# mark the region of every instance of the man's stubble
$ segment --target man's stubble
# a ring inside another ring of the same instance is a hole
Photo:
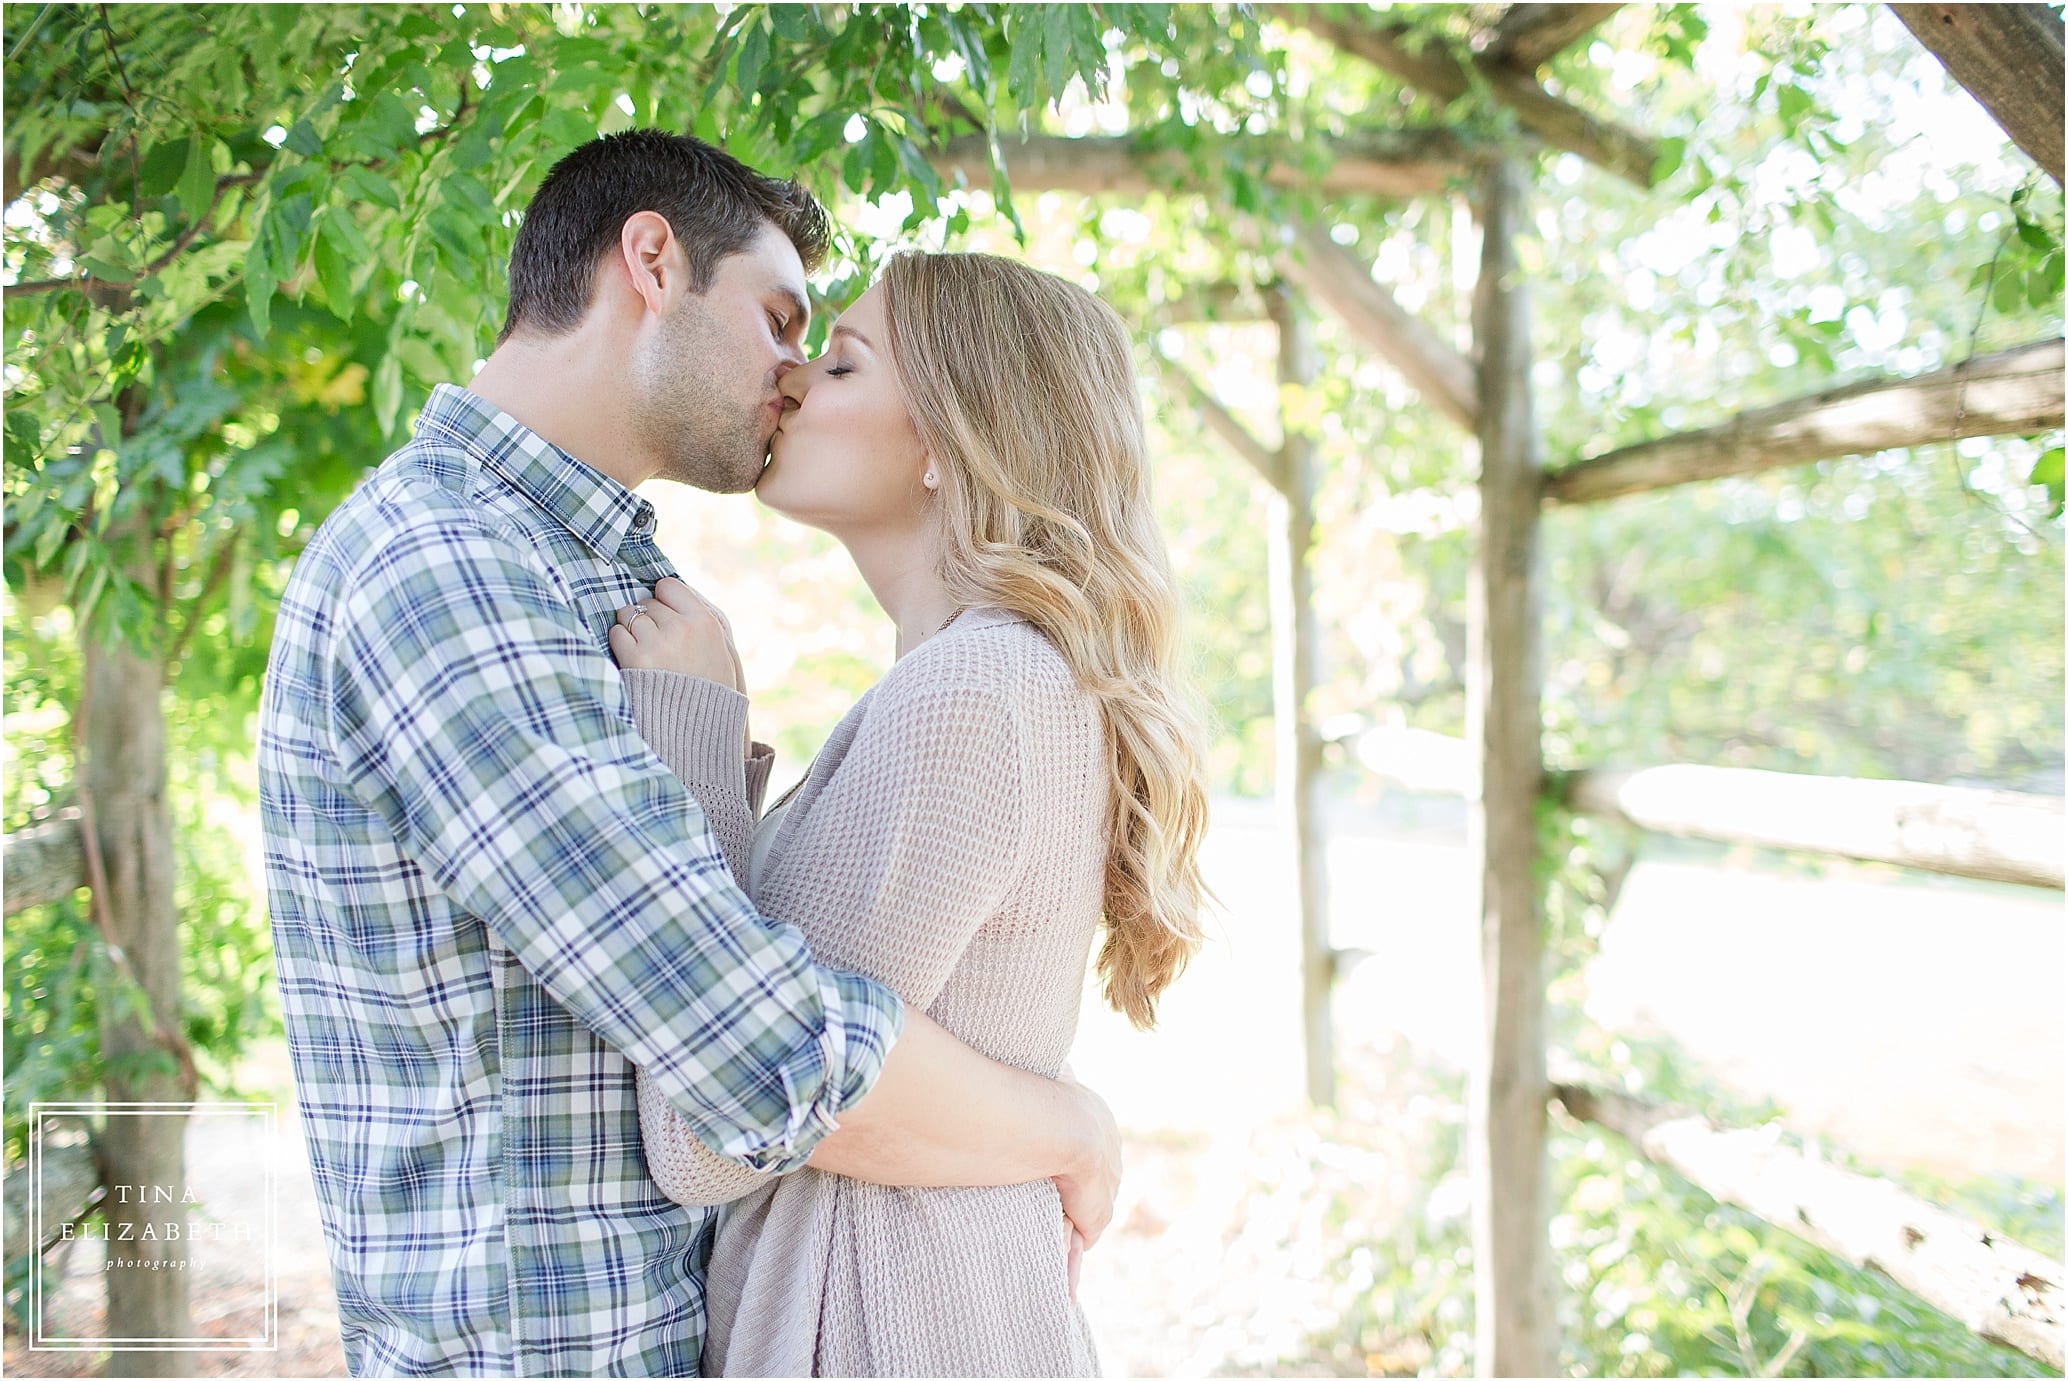
[[[728,390],[720,373],[738,352],[699,300],[686,300],[661,321],[658,332],[633,359],[634,422],[662,462],[658,477],[719,494],[745,493],[758,482],[767,456],[764,426],[767,400],[760,380],[750,389]]]

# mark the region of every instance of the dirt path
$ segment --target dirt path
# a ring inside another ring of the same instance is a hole
[[[1332,1245],[1379,1233],[1402,1211],[1420,1211],[1424,1136],[1458,1110],[1433,1097],[1421,1070],[1462,1067],[1475,1035],[1476,947],[1462,839],[1442,831],[1406,838],[1349,822],[1331,852],[1337,943],[1372,953],[1340,986],[1336,1011],[1348,1090],[1340,1119],[1302,1109],[1296,954],[1269,811],[1236,803],[1218,811],[1208,876],[1228,907],[1214,943],[1167,998],[1160,1032],[1145,1036],[1089,1000],[1073,1065],[1115,1105],[1127,1131],[1128,1172],[1115,1228],[1086,1262],[1083,1291],[1109,1375],[1283,1374],[1314,1332],[1330,1328],[1349,1302]],[[1925,1166],[1955,1179],[2007,1171],[2059,1185],[2063,1178],[2064,933],[2059,898],[1841,869],[1820,881],[1663,860],[1635,870],[1589,976],[1589,1013],[1612,1029],[1674,1036],[1719,1079],[1789,1108],[1791,1125],[1828,1136],[1874,1164]],[[279,1155],[280,1352],[198,1359],[197,1375],[342,1376],[334,1307],[305,1157],[292,1127],[284,1050],[253,1064],[247,1083],[283,1100]],[[89,1327],[99,1310],[100,1274],[83,1254],[56,1305]],[[28,1376],[84,1375],[81,1354],[26,1353],[10,1339],[6,1370]],[[197,1126],[192,1161],[248,1165],[248,1149],[210,1142]],[[229,1301],[247,1284],[234,1273],[197,1279],[197,1300]],[[1323,1221],[1329,1203],[1355,1202],[1357,1222]],[[224,1329],[246,1322],[204,1303]]]

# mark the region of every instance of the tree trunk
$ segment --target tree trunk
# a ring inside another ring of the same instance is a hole
[[[1893,4],[1889,7],[1960,85],[1970,92],[2015,142],[2059,184],[2064,175],[2064,45],[2062,16],[2046,4],[1962,4]]]
[[[1292,410],[1282,406],[1278,473],[1283,476],[1282,507],[1273,516],[1270,543],[1278,797],[1292,849],[1301,944],[1304,1046],[1307,1095],[1315,1106],[1333,1106],[1336,1094],[1331,995],[1335,968],[1328,916],[1324,785],[1321,768],[1322,744],[1311,718],[1310,695],[1318,679],[1319,633],[1314,611],[1311,560],[1316,482],[1316,444]],[[1281,286],[1272,290],[1269,305],[1278,329],[1278,374],[1281,388],[1294,392],[1311,387],[1319,369],[1313,327],[1288,289]]]
[[[148,1014],[139,1014],[109,990],[127,982],[118,976],[99,994],[100,1030],[108,1102],[171,1104],[152,1116],[111,1111],[101,1141],[108,1186],[107,1322],[110,1339],[183,1339],[193,1335],[188,1293],[183,1136],[188,1119],[182,1105],[194,1095],[167,1043],[178,1039],[180,959],[162,705],[164,666],[154,655],[88,635],[83,641],[84,687],[79,778],[92,836],[88,853],[97,910],[111,947],[111,970],[132,979],[148,1001]],[[117,1350],[110,1357],[110,1376],[178,1376],[192,1371],[191,1353]]]
[[[1483,186],[1483,246],[1473,317],[1479,349],[1480,530],[1468,579],[1467,734],[1479,761],[1480,792],[1469,813],[1471,848],[1480,881],[1485,1042],[1473,1067],[1468,1146],[1473,1180],[1478,1369],[1483,1376],[1555,1375],[1557,1346],[1548,1245],[1547,1079],[1544,1044],[1545,981],[1536,875],[1536,808],[1542,784],[1537,538],[1541,473],[1530,391],[1529,319],[1514,237],[1527,225],[1527,183],[1519,165],[1505,161],[1489,171]]]

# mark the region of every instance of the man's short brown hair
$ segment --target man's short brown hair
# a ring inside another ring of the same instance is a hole
[[[547,173],[526,210],[510,257],[508,311],[499,341],[521,330],[554,336],[575,329],[591,304],[597,263],[617,247],[624,222],[639,211],[653,211],[666,219],[686,254],[693,291],[706,292],[721,260],[745,249],[768,223],[791,240],[809,273],[826,255],[832,226],[822,206],[798,182],[764,176],[725,152],[692,136],[642,128],[602,137],[572,150]]]

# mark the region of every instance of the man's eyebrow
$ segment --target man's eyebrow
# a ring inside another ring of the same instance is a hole
[[[810,307],[807,299],[800,295],[792,288],[786,285],[778,285],[772,290],[774,295],[782,299],[788,310],[788,320],[800,324],[808,322],[810,314]]]
[[[868,337],[855,328],[843,322],[836,322],[831,331],[832,335],[848,335],[865,347],[873,351],[873,344]]]

